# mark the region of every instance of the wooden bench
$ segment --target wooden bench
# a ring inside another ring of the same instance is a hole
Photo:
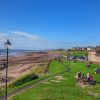
[[[98,69],[95,69],[95,74],[100,74],[100,68],[96,68]]]

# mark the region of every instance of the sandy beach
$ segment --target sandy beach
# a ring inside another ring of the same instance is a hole
[[[45,62],[59,57],[60,55],[61,54],[57,52],[53,52],[49,51],[50,52],[33,52],[18,56],[14,57],[9,57],[9,64],[8,73],[9,81],[14,80],[19,77],[28,73],[34,69],[34,68],[39,67],[39,65],[44,63]],[[4,81],[3,83],[2,78],[5,78],[5,68],[2,68],[0,71],[0,86],[4,85]],[[0,64],[4,63],[6,62],[6,58],[5,57],[1,57],[3,58],[0,58]]]

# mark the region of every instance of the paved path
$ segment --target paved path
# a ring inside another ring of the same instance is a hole
[[[64,72],[63,72],[56,74],[55,74],[44,79],[38,81],[32,84],[30,84],[26,86],[14,91],[14,92],[8,94],[8,98],[11,98],[9,97],[14,96],[18,94],[19,93],[21,93],[25,91],[38,85],[41,83],[46,81],[50,79],[51,78],[66,72],[65,70]],[[5,100],[5,97],[3,95],[1,98],[0,96],[0,100]]]

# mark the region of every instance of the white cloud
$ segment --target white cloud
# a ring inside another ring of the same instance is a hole
[[[3,45],[7,38],[9,38],[12,44],[12,48],[15,49],[49,49],[64,48],[69,48],[75,46],[80,46],[84,45],[82,46],[87,45],[79,42],[74,42],[60,41],[61,42],[57,41],[59,42],[52,41],[48,41],[48,40],[43,38],[40,36],[34,34],[26,33],[28,32],[16,31],[11,31],[13,32],[9,32],[5,34],[4,33],[0,33],[0,48],[3,48]]]
[[[14,31],[10,33],[13,34],[11,35],[18,36],[26,38],[34,40],[37,40],[41,38],[37,35],[34,35],[29,33],[18,31]]]
[[[31,49],[36,47],[34,47],[35,45],[36,44],[43,39],[40,37],[40,36],[28,33],[20,31],[11,31],[13,32],[9,32],[5,34],[6,33],[0,33],[0,48],[3,48],[3,43],[9,38],[12,44],[13,48],[24,49]]]
[[[9,34],[6,34],[0,33],[0,42],[2,42],[7,39],[8,35]]]

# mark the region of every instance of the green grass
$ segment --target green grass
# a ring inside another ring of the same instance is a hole
[[[72,50],[71,55],[76,56],[83,56],[87,55],[87,51],[73,51]]]
[[[56,61],[52,61],[49,67],[49,71],[51,74],[55,74],[65,71],[65,69],[63,65],[64,64],[62,64],[59,62],[55,60]]]
[[[10,99],[11,100],[100,100],[100,97],[96,97],[90,96],[88,95],[88,91],[95,92],[100,94],[100,84],[95,84],[97,85],[90,88],[83,88],[85,89],[75,86],[76,84],[75,79],[72,77],[79,71],[80,71],[84,73],[86,75],[88,72],[92,74],[95,80],[100,81],[100,76],[99,74],[97,75],[94,74],[94,68],[98,68],[99,67],[100,69],[100,66],[96,65],[94,65],[92,64],[90,68],[88,68],[86,67],[86,63],[82,62],[71,62],[71,67],[70,65],[71,70],[70,73],[66,72],[60,75],[62,76],[66,79],[58,83],[52,82],[51,83],[51,79],[48,80],[49,83],[48,84],[44,84],[42,83],[37,86],[34,87],[26,91],[15,96]],[[60,64],[58,61],[53,61],[50,65],[49,70],[50,74],[54,74],[59,73],[65,70],[65,69],[61,62]],[[55,77],[52,77],[53,80],[55,80]],[[63,63],[67,65],[66,61],[65,63],[64,61]]]
[[[25,83],[21,85],[13,85],[13,84],[8,87],[8,93],[11,93],[15,91],[24,87],[38,82],[39,81],[47,78],[51,76],[48,74],[44,74],[43,76],[35,80],[30,81]],[[4,96],[5,92],[5,88],[1,88],[0,91],[0,96]],[[22,79],[20,78],[16,80],[15,80],[14,84],[15,82],[16,84],[17,80]]]

